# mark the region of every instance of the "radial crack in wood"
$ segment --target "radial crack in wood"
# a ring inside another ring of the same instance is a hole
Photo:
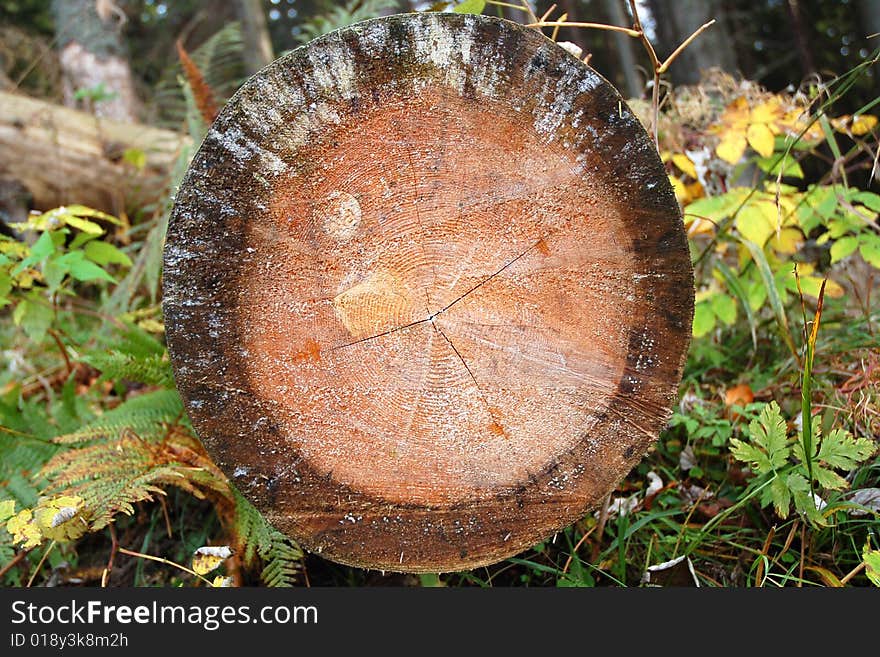
[[[574,521],[606,496],[655,440],[676,398],[693,313],[693,276],[677,203],[651,139],[613,88],[602,77],[535,31],[499,19],[451,14],[413,14],[366,21],[323,37],[277,61],[249,80],[223,110],[194,160],[177,199],[166,242],[164,306],[168,339],[179,387],[196,430],[220,466],[270,521],[315,552],[344,563],[388,570],[435,572],[476,567],[517,553]]]

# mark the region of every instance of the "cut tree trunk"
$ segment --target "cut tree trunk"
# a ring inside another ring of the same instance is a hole
[[[190,146],[190,139],[178,133],[149,126],[98,119],[93,115],[16,94],[0,92],[0,173],[0,177],[17,181],[27,188],[36,209],[43,210],[70,203],[79,203],[110,212],[139,207],[160,201],[168,191],[172,167],[182,148]],[[145,157],[145,166],[138,168],[136,157],[124,158],[127,150],[132,156],[139,150]]]
[[[521,551],[573,522],[607,495],[656,439],[676,399],[693,313],[693,276],[678,205],[651,139],[615,90],[599,75],[537,32],[496,18],[440,14],[412,14],[368,21],[323,37],[277,61],[247,83],[221,113],[190,167],[171,219],[165,250],[164,306],[168,342],[182,396],[194,425],[218,464],[271,522],[315,552],[344,563],[387,570],[437,572],[485,565]]]

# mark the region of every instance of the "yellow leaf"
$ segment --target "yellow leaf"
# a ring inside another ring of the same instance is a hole
[[[33,521],[33,515],[30,510],[26,509],[20,512],[9,520],[6,525],[7,530],[12,536],[14,543],[20,543],[23,549],[28,549],[38,546],[42,541],[42,536],[39,529]]]
[[[686,219],[685,225],[687,230],[687,236],[692,237],[699,234],[712,234],[716,228],[710,221],[696,217],[691,216]]]
[[[822,277],[811,275],[804,275],[802,272],[803,267],[799,266],[800,280],[801,289],[805,295],[818,298],[819,293],[823,279]],[[825,288],[825,295],[834,298],[840,298],[844,293],[843,288],[837,283],[828,278]]]
[[[774,134],[767,124],[760,123],[756,123],[748,126],[747,136],[748,142],[754,150],[764,157],[771,157],[774,151]]]
[[[725,133],[720,142],[716,148],[716,154],[723,160],[731,164],[735,164],[741,159],[746,147],[746,136],[740,131],[734,131],[732,130]]]
[[[749,109],[747,100],[743,97],[739,97],[727,106],[720,120],[727,128],[737,128],[744,129],[749,121]]]
[[[780,119],[783,113],[778,99],[774,98],[754,107],[751,112],[750,119],[750,123],[759,123],[770,124]]]
[[[762,247],[776,231],[776,209],[773,204],[762,201],[749,203],[739,212],[736,219],[736,227],[744,238]]]
[[[233,555],[233,551],[227,546],[205,546],[197,549],[193,557],[192,564],[192,569],[200,575],[204,575],[214,570],[224,561]]]
[[[698,178],[694,163],[685,155],[677,153],[672,155],[672,161],[678,169],[695,180]]]
[[[779,253],[788,254],[793,254],[797,252],[804,241],[801,231],[795,228],[784,228],[777,234],[773,236],[770,243],[772,248]]]
[[[864,114],[855,117],[847,115],[839,117],[830,121],[833,127],[838,131],[851,134],[857,136],[862,136],[870,132],[878,124],[878,119],[876,116]]]
[[[5,523],[8,519],[14,515],[15,500],[5,500],[0,503],[0,523]]]
[[[669,175],[668,177],[675,193],[675,195],[680,204],[686,205],[689,199],[686,185],[685,185],[681,179],[673,175]]]
[[[841,285],[830,279],[826,281],[825,295],[834,298],[841,298],[844,294],[844,290]]]
[[[88,530],[88,523],[80,516],[84,503],[83,499],[77,496],[64,495],[53,498],[41,500],[33,512],[34,522],[43,536],[56,541],[69,541],[77,539]]]
[[[151,333],[160,333],[164,332],[164,325],[160,322],[156,320],[150,319],[145,319],[138,322],[138,326],[144,330]]]
[[[216,576],[212,582],[213,587],[223,588],[228,587],[233,587],[234,581],[232,577]]]
[[[871,131],[878,124],[878,117],[871,115],[861,115],[854,119],[850,129],[853,135],[858,136],[864,135]]]

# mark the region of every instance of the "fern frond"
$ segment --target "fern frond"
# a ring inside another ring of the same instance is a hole
[[[235,506],[235,514],[231,529],[234,544],[244,563],[251,565],[258,559],[264,564],[260,577],[266,585],[274,587],[293,586],[299,582],[301,574],[303,553],[301,548],[267,522],[260,512],[248,502],[234,486],[230,485]]]
[[[359,21],[380,16],[384,11],[398,8],[398,2],[394,0],[350,0],[344,4],[333,6],[323,13],[302,24],[300,33],[296,38],[304,43],[331,31],[347,26]]]
[[[201,71],[183,47],[182,42],[178,38],[176,45],[178,55],[184,74],[187,80],[202,118],[208,124],[212,123],[219,112],[213,91]]]
[[[37,501],[38,490],[32,476],[60,449],[50,441],[53,429],[43,403],[30,402],[20,398],[20,388],[16,387],[0,398],[0,500],[13,499],[22,507],[29,507]]]
[[[163,440],[157,442],[144,439],[127,429],[118,439],[67,450],[56,455],[45,465],[40,474],[51,482],[43,492],[47,495],[63,494],[80,496],[84,501],[83,517],[87,519],[93,531],[108,525],[117,513],[133,514],[135,503],[154,499],[156,495],[163,495],[165,486],[175,486],[199,498],[209,495],[229,496],[227,481],[210,459],[199,442],[187,430],[174,426]]]
[[[188,53],[191,60],[201,73],[205,82],[212,90],[218,105],[222,105],[222,100],[230,97],[246,76],[243,57],[244,48],[240,24],[232,21],[215,33],[200,45]],[[159,114],[158,124],[177,130],[186,121],[187,109],[183,91],[177,79],[184,73],[180,62],[176,62],[164,71],[153,95],[153,102]]]
[[[262,557],[266,564],[261,574],[261,578],[268,587],[293,587],[299,583],[302,573],[302,562],[303,554],[302,550],[286,537],[276,530],[273,534],[270,550]]]
[[[166,388],[174,387],[174,380],[170,361],[164,353],[159,355],[137,356],[114,350],[113,351],[97,352],[84,356],[82,360],[102,373],[101,380],[126,380]]]
[[[81,443],[93,440],[109,440],[120,437],[124,431],[129,430],[137,434],[143,439],[161,437],[166,426],[178,422],[184,414],[182,401],[175,389],[154,391],[133,397],[117,407],[107,412],[78,430],[55,438],[55,442],[61,444]]]

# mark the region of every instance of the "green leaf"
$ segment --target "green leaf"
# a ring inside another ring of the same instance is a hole
[[[865,574],[875,586],[880,587],[880,550],[872,550],[866,545],[862,554],[865,565]]]
[[[736,439],[731,439],[731,452],[735,458],[751,463],[752,467],[760,474],[768,474],[779,469],[786,464],[791,452],[788,441],[786,424],[780,413],[778,406],[775,401],[766,405],[757,419],[752,420],[749,426],[750,444]]]
[[[696,337],[701,337],[709,333],[715,327],[715,315],[709,303],[707,302],[701,302],[695,305],[693,324],[693,335]]]
[[[25,258],[13,269],[12,274],[14,276],[20,273],[29,267],[31,267],[41,262],[53,254],[56,250],[56,246],[51,232],[47,231],[42,233],[30,250],[30,254]]]
[[[484,0],[465,0],[453,8],[453,12],[463,14],[480,14],[485,9],[486,1]]]
[[[92,241],[85,245],[84,252],[86,257],[99,265],[104,266],[108,264],[119,264],[129,267],[133,264],[128,256],[111,244],[103,241]]]
[[[144,169],[147,162],[146,155],[142,149],[134,148],[127,148],[123,154],[123,161],[132,165],[139,171]]]
[[[766,474],[772,470],[771,463],[764,452],[750,444],[735,438],[730,439],[730,452],[738,460],[749,463],[754,470],[761,474]]]
[[[0,309],[11,302],[8,296],[12,289],[12,278],[8,272],[4,271],[0,271]]]
[[[780,518],[785,519],[789,513],[791,501],[791,493],[785,481],[782,477],[777,475],[773,480],[768,488],[770,492],[770,496],[777,514]]]
[[[115,282],[112,276],[91,261],[86,260],[84,253],[79,251],[66,254],[57,260],[58,263],[66,267],[72,277],[80,281],[105,280],[111,282]]]
[[[685,215],[708,219],[718,224],[733,214],[742,202],[748,192],[740,188],[736,188],[726,193],[717,196],[705,197],[701,198],[688,205],[685,209]]]
[[[857,237],[853,236],[845,236],[835,241],[830,248],[831,262],[833,264],[851,255],[859,246],[859,241]]]
[[[14,323],[22,328],[29,339],[35,342],[40,342],[44,337],[53,320],[53,312],[51,308],[40,303],[27,299],[23,299],[18,304],[13,313],[13,319]]]
[[[875,234],[865,233],[860,236],[860,241],[859,252],[864,259],[874,267],[880,269],[880,238]]]
[[[805,477],[799,473],[795,472],[790,474],[786,477],[786,485],[791,492],[810,493],[810,488],[809,483]]]
[[[729,326],[735,322],[737,312],[736,301],[731,297],[725,294],[717,294],[712,297],[710,301],[713,313],[725,324]]]
[[[751,202],[740,210],[736,218],[736,226],[741,236],[747,240],[754,243],[760,247],[764,246],[768,239],[775,233],[778,222],[778,211],[773,203],[761,200]]]
[[[875,447],[872,441],[863,438],[855,439],[846,431],[842,429],[834,429],[822,440],[818,455],[818,460],[823,462],[829,466],[849,471],[868,458],[873,454]]]
[[[860,203],[874,212],[880,212],[880,195],[872,192],[864,191],[860,191],[853,195],[852,200]]]
[[[817,465],[814,469],[814,476],[817,483],[824,488],[830,490],[842,490],[848,487],[847,481],[842,477],[833,471]]]
[[[784,158],[777,156],[770,157],[760,157],[756,158],[756,164],[764,171],[775,177],[782,171],[783,177],[791,177],[803,179],[804,173],[800,165],[796,160],[789,156]],[[783,160],[785,164],[783,170]]]

